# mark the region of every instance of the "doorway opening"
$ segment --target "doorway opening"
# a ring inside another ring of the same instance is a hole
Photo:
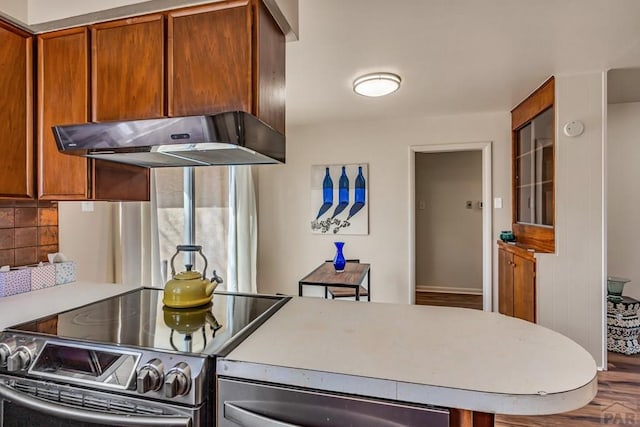
[[[414,146],[410,147],[410,257],[410,303],[453,306],[492,310],[491,163],[491,142],[473,142],[469,143]]]

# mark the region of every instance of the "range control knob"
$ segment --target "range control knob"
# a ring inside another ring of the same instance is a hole
[[[185,395],[189,392],[191,385],[191,371],[189,365],[181,361],[168,371],[167,374],[164,385],[165,396],[168,398],[172,398]]]
[[[20,346],[7,358],[7,367],[8,371],[14,372],[22,370],[26,370],[34,359],[36,350],[36,346],[35,342],[31,342]]]
[[[156,391],[162,388],[164,372],[163,363],[158,359],[151,359],[140,369],[137,375],[137,393],[145,393],[151,391]]]
[[[13,338],[9,338],[0,342],[0,367],[6,366],[7,360],[16,347],[16,340]]]

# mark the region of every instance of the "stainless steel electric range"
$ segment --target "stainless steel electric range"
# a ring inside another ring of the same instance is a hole
[[[215,358],[227,354],[264,321],[288,301],[287,297],[216,293],[210,305],[189,309],[173,309],[163,306],[161,289],[145,288],[10,328],[0,334],[0,427],[21,426],[98,426],[107,425],[130,426],[215,426]]]

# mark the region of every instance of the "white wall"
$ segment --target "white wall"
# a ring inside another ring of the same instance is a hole
[[[9,16],[21,22],[26,24],[28,21],[28,1],[4,0],[0,0],[0,8],[1,14]]]
[[[145,2],[147,0],[66,0],[62,1],[40,0],[28,0],[28,17],[28,24],[35,24],[93,12],[133,4]]]
[[[588,73],[574,76],[556,76],[556,165],[555,225],[556,250],[554,254],[537,254],[537,290],[538,323],[570,337],[590,352],[599,366],[603,366],[604,354],[603,289],[605,257],[604,222],[604,150],[603,123],[606,104],[603,93],[604,73]],[[581,120],[585,125],[585,132],[580,136],[572,138],[563,135],[562,126],[572,120]]]
[[[410,118],[380,121],[323,123],[318,125],[287,129],[287,164],[260,167],[259,192],[259,259],[258,281],[259,291],[297,294],[297,281],[322,262],[333,257],[335,236],[312,235],[310,231],[310,166],[316,164],[369,163],[369,214],[370,234],[365,236],[339,236],[345,243],[345,256],[371,263],[372,300],[377,301],[407,303],[411,300],[409,277],[409,146],[414,145],[493,141],[493,195],[504,199],[504,209],[495,210],[493,218],[493,235],[496,239],[500,230],[510,228],[511,219],[509,207],[511,203],[510,113],[504,112],[458,116]],[[497,259],[494,246],[494,306],[497,307]]]
[[[638,127],[640,120],[640,102],[608,104],[607,148],[607,274],[632,279],[624,288],[624,294],[640,300],[640,265],[639,261],[640,247],[640,192],[637,187],[640,182],[640,169],[637,164],[640,157],[640,131]]]
[[[440,153],[416,153],[415,171],[416,203],[416,285],[423,286],[463,289],[482,292],[482,209],[477,205],[482,199],[482,151],[460,151]],[[466,201],[472,201],[471,209],[466,207]]]
[[[77,262],[77,279],[81,280],[110,283],[114,283],[114,248],[113,211],[112,204],[108,202],[94,202],[94,212],[81,212],[81,202],[59,202],[58,206],[59,212],[59,250],[69,258]]]

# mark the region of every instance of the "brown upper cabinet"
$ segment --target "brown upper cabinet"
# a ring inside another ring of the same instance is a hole
[[[84,122],[150,118],[213,113],[232,110],[249,111],[284,134],[285,124],[284,84],[285,80],[285,36],[260,0],[231,0],[91,25],[86,27],[38,35],[39,53],[38,57],[39,95],[38,101],[39,197],[55,200],[91,199],[104,200],[149,200],[149,175],[147,169],[105,161],[93,161],[59,154],[50,130],[52,125]]]
[[[284,133],[285,37],[261,1],[235,0],[168,12],[167,67],[168,65],[168,116],[194,115],[236,110],[251,112],[280,132]]]
[[[91,71],[92,91],[92,120],[97,122],[102,121],[155,118],[164,117],[164,83],[165,79],[164,54],[164,15],[156,14],[93,25],[91,29],[92,51]],[[105,161],[94,160],[93,193],[97,200],[149,200],[149,169]]]
[[[157,14],[93,25],[91,29],[92,60],[91,66],[92,106],[92,121],[98,121],[156,118],[164,117],[164,16]]]
[[[33,38],[30,34],[0,20],[0,133],[2,137],[0,141],[0,198],[29,199],[35,197],[34,172],[33,122]]]
[[[89,56],[90,48],[90,30],[86,27],[72,29],[38,35],[38,146],[38,198],[52,200],[148,200],[149,196],[148,170],[141,168],[135,168],[136,174],[130,172],[131,166],[89,160],[82,157],[72,156],[59,153],[51,129],[53,125],[82,123],[88,122],[91,116],[96,121],[95,113],[96,109],[90,106],[100,103],[89,94],[95,95],[99,92],[90,90],[91,76],[95,74],[90,68]],[[120,93],[115,88],[111,92],[111,99],[120,99]],[[120,70],[119,62],[110,68]],[[103,76],[106,80],[113,81],[109,76]]]
[[[88,50],[89,40],[87,28],[83,27],[39,35],[37,39],[38,47],[38,65],[37,69],[38,81],[38,112],[37,146],[38,152],[38,198],[53,200],[83,200],[90,197],[88,186],[89,161],[85,158],[59,153],[51,128],[55,125],[82,123],[89,121],[89,67]]]
[[[554,78],[553,76],[512,111],[512,213],[513,231],[519,243],[540,252],[555,252],[555,236],[554,227],[555,223],[554,158],[555,121],[554,108]]]

